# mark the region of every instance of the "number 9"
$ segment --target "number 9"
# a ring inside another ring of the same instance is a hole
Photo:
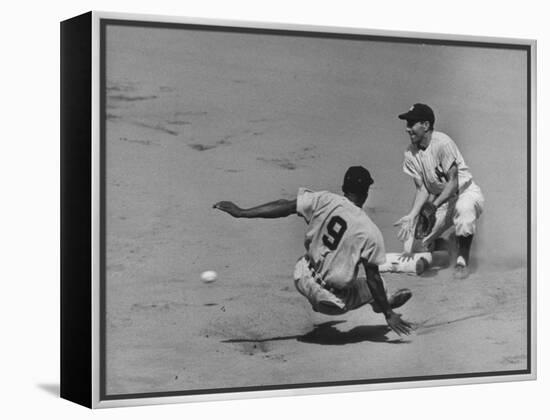
[[[328,236],[323,234],[322,240],[324,245],[328,248],[333,251],[337,248],[347,228],[347,222],[339,216],[333,216],[328,223],[326,227]]]

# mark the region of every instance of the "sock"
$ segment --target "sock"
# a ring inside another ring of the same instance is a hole
[[[469,261],[469,257],[471,244],[473,239],[473,235],[468,235],[470,236],[457,236],[458,248],[458,255],[459,259],[461,257],[464,262],[464,265],[467,265]],[[457,264],[458,262],[458,257],[457,259]]]

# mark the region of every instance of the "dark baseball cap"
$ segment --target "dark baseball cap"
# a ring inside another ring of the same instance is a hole
[[[367,191],[370,186],[374,182],[368,170],[362,166],[351,166],[346,172],[342,188],[343,192],[363,192]]]
[[[398,116],[399,119],[403,120],[416,122],[421,121],[428,121],[433,125],[435,118],[433,110],[428,105],[420,103],[416,103],[406,112],[399,115]]]

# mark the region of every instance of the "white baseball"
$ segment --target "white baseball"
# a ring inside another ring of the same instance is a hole
[[[208,271],[204,271],[201,275],[201,280],[206,283],[210,283],[216,281],[218,276],[216,272],[217,271],[210,270],[206,270]]]

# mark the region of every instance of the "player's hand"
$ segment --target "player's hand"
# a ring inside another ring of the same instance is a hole
[[[399,230],[398,235],[399,240],[404,241],[408,239],[413,232],[416,217],[409,214],[404,216],[394,223],[394,226],[399,226]]]
[[[227,213],[234,217],[241,217],[242,213],[242,209],[232,202],[228,201],[221,201],[219,202],[214,204],[213,207],[214,208],[218,209]]]
[[[398,257],[398,261],[403,262],[407,262],[413,259],[414,257],[414,253],[410,252],[404,252]]]
[[[404,335],[409,335],[412,328],[412,325],[408,322],[401,318],[401,314],[396,313],[392,311],[386,315],[386,321],[389,327],[395,332],[399,335],[406,334]]]

